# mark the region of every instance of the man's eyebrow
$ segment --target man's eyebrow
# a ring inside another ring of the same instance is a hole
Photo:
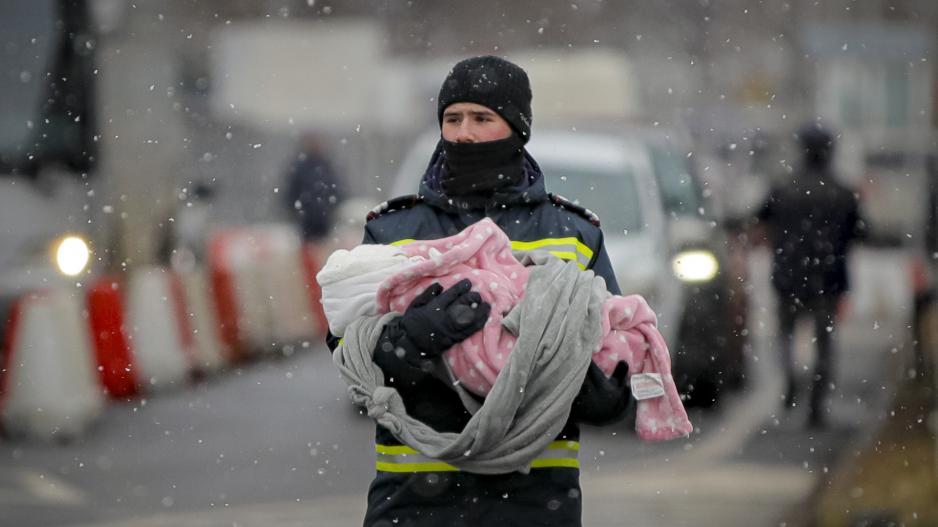
[[[484,110],[471,110],[467,111],[455,110],[448,110],[443,113],[444,118],[449,117],[457,117],[467,113],[472,116],[490,116],[495,115],[495,112],[491,110],[486,109]]]

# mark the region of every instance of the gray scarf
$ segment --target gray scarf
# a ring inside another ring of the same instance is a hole
[[[473,415],[461,433],[442,433],[409,416],[397,391],[384,385],[383,372],[372,362],[372,353],[386,321],[399,315],[395,313],[359,319],[348,327],[343,342],[334,352],[333,359],[347,385],[350,399],[366,408],[369,416],[392,433],[397,439],[424,455],[474,473],[496,474],[528,470],[531,462],[557,437],[566,422],[574,399],[578,393],[601,335],[602,304],[609,295],[604,280],[590,271],[581,271],[575,262],[564,262],[544,253],[530,253],[522,263],[535,265],[531,270],[524,298],[504,319],[503,326],[518,337],[508,361],[481,407],[471,404],[471,398],[461,391],[462,398]]]

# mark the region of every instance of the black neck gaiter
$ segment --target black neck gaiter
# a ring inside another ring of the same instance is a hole
[[[523,165],[524,161],[524,142],[513,132],[507,139],[477,143],[456,143],[442,140],[445,157],[440,178],[440,183],[445,194],[452,197],[463,196],[488,196],[500,189],[515,186],[521,182],[524,175]]]

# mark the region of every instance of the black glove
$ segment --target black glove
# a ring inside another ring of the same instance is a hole
[[[414,299],[398,322],[404,336],[397,344],[403,347],[409,346],[430,358],[438,356],[455,344],[464,340],[484,326],[490,311],[490,305],[484,302],[478,293],[470,291],[471,283],[468,279],[463,279],[445,291],[439,283],[434,283]]]
[[[624,362],[619,362],[611,377],[607,379],[602,371],[596,364],[591,362],[582,386],[579,393],[575,399],[571,411],[571,417],[574,421],[597,426],[610,424],[623,418],[633,405],[628,380],[628,365]]]
[[[471,283],[467,280],[462,280],[446,291],[436,282],[415,298],[402,316],[388,322],[383,330],[374,353],[375,361],[389,377],[406,382],[415,382],[433,371],[433,360],[455,344],[464,340],[483,327],[488,317],[491,307],[483,301],[478,293],[470,291]]]

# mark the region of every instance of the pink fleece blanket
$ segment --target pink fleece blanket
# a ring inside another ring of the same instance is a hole
[[[486,218],[451,237],[410,243],[402,247],[408,256],[419,256],[425,259],[388,278],[378,287],[377,304],[379,313],[394,311],[403,312],[418,294],[436,281],[446,289],[464,278],[469,278],[474,288],[493,309],[483,329],[446,352],[444,357],[454,374],[467,389],[481,396],[487,396],[515,343],[515,337],[501,326],[504,315],[523,298],[529,271],[513,256],[509,237],[491,220]],[[611,295],[604,303],[602,322],[602,337],[593,355],[593,361],[608,377],[622,360],[628,364],[632,391],[638,400],[636,430],[644,440],[666,440],[687,435],[693,430],[672,378],[670,356],[663,338],[657,329],[655,313],[640,295],[619,296]]]

